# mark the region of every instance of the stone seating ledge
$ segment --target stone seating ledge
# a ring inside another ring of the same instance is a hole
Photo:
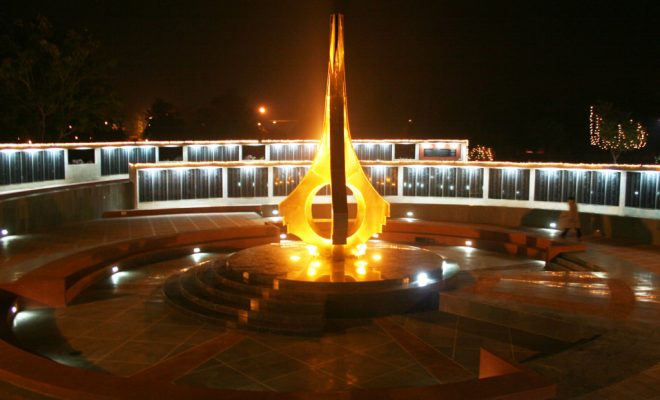
[[[128,240],[81,251],[50,262],[22,276],[16,281],[0,285],[2,289],[12,292],[28,300],[50,307],[62,307],[69,303],[83,290],[101,277],[110,275],[113,264],[134,256],[144,256],[150,253],[189,247],[200,247],[209,246],[231,248],[242,248],[279,241],[279,228],[268,224],[179,233],[174,235]]]

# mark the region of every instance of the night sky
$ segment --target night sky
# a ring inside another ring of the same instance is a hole
[[[656,154],[660,125],[660,8],[657,1],[626,1],[613,8],[601,2],[535,2],[487,1],[479,2],[358,0],[344,4],[349,113],[354,138],[468,138],[472,144],[491,144],[499,154],[512,155],[525,148],[544,148],[565,149],[564,159],[588,149],[588,105],[598,100],[608,100],[647,124],[651,135],[650,155]],[[271,118],[290,121],[277,135],[292,138],[317,138],[320,129],[327,64],[329,18],[334,3],[314,0],[288,1],[37,1],[23,0],[2,5],[2,23],[43,14],[59,29],[87,30],[101,43],[104,54],[115,60],[114,79],[128,119],[143,113],[158,96],[176,105],[185,115],[208,103],[211,98],[232,89],[255,105],[267,104]]]

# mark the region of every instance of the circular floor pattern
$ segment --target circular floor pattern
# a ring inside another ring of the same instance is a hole
[[[153,263],[134,270],[119,272],[87,289],[75,302],[66,308],[22,311],[15,319],[14,332],[23,347],[63,364],[105,372],[130,379],[163,375],[176,384],[221,389],[260,391],[326,391],[365,388],[420,387],[477,377],[480,349],[485,347],[499,355],[522,363],[559,352],[570,347],[573,343],[463,316],[437,311],[388,317],[386,323],[377,319],[332,320],[320,337],[296,337],[225,328],[195,319],[168,306],[162,294],[161,285],[170,275],[228,254],[201,253],[181,258]],[[456,269],[457,262],[466,270],[497,268],[501,270],[538,271],[543,265],[524,258],[465,248],[441,247],[433,250],[449,256],[448,270]],[[453,373],[441,375],[405,345],[408,340],[421,339]],[[394,335],[392,330],[401,327],[409,334],[409,338]]]

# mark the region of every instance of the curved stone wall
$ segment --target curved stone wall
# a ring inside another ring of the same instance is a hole
[[[0,195],[0,229],[7,229],[10,234],[21,234],[70,223],[100,218],[105,211],[127,209],[131,207],[132,195],[132,188],[127,179],[114,181],[61,186],[48,189],[36,189]]]

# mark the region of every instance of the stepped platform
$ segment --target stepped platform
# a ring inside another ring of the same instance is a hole
[[[432,252],[417,247],[377,242],[370,243],[361,257],[334,261],[319,257],[303,243],[286,241],[244,249],[231,255],[224,261],[215,261],[171,277],[164,286],[163,290],[167,298],[174,306],[207,320],[212,320],[232,327],[236,326],[287,334],[322,334],[326,318],[375,317],[417,311],[437,309],[442,278],[443,258]]]

